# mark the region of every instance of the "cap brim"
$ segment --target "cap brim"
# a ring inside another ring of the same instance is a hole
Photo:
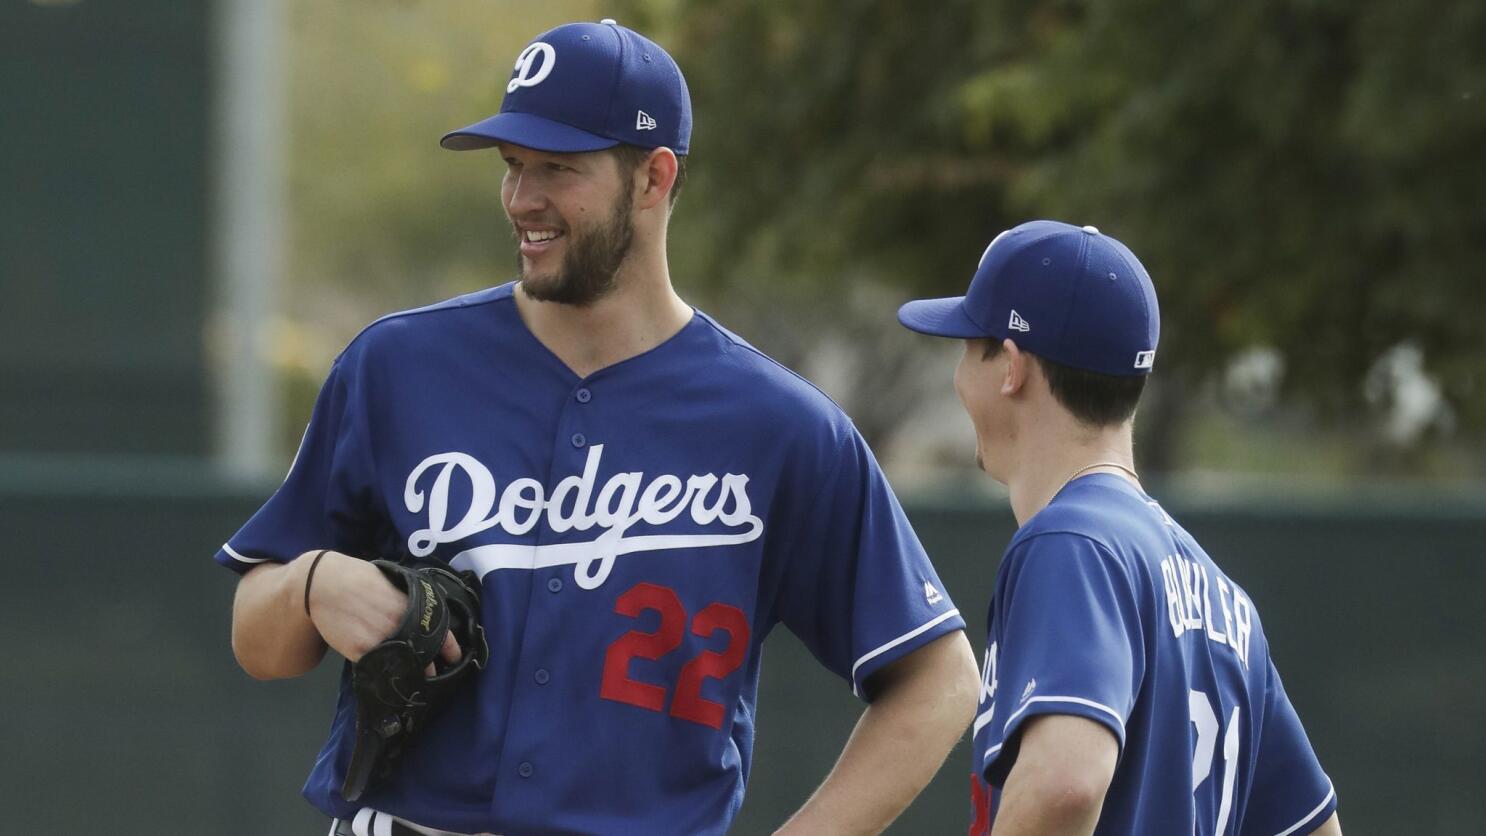
[[[911,301],[901,306],[898,312],[898,321],[912,331],[935,336],[966,339],[990,336],[985,329],[971,320],[964,310],[964,296]]]
[[[552,153],[579,153],[611,148],[621,143],[616,140],[590,133],[568,125],[528,113],[504,112],[445,135],[440,143],[443,148],[457,151],[482,149],[505,143]]]

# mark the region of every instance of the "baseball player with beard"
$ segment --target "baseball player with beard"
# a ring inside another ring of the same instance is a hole
[[[1133,467],[1132,416],[1156,355],[1159,315],[1154,287],[1131,250],[1094,228],[1035,220],[1002,233],[987,246],[966,296],[910,302],[899,310],[901,324],[923,333],[966,340],[954,383],[976,431],[978,464],[1007,487],[1019,528],[1005,552],[992,601],[979,712],[973,724],[974,835],[1091,834],[1106,836],[1287,836],[1314,833],[1340,836],[1335,792],[1317,760],[1271,659],[1262,624],[1250,598],[1144,490]]]
[[[539,36],[517,57],[499,114],[443,137],[446,149],[493,149],[506,164],[500,197],[519,244],[517,281],[376,321],[354,339],[333,364],[286,482],[215,556],[241,575],[232,618],[234,651],[247,672],[264,679],[302,675],[332,648],[352,663],[393,632],[408,602],[367,559],[381,556],[438,561],[478,575],[489,662],[355,804],[341,794],[355,741],[355,695],[344,676],[330,734],[303,788],[307,800],[334,820],[331,833],[718,834],[739,810],[750,765],[761,642],[782,621],[869,705],[830,776],[780,833],[878,833],[929,781],[971,718],[978,679],[963,624],[866,445],[846,416],[823,394],[684,302],[673,289],[666,261],[666,225],[683,177],[691,124],[690,100],[680,71],[663,48],[612,21],[563,25]]]

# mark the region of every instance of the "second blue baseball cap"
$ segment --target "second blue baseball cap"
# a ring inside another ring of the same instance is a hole
[[[487,148],[502,142],[555,153],[574,153],[600,150],[624,143],[646,148],[667,147],[680,156],[688,153],[692,116],[688,89],[677,64],[665,50],[641,35],[608,19],[598,23],[571,23],[540,34],[518,55],[498,114],[443,136],[441,146],[455,151]]]
[[[1148,374],[1153,367],[1159,334],[1159,313],[1154,287],[1143,265],[1124,244],[1090,226],[1079,227],[1055,221],[1041,220],[1025,223],[999,234],[985,250],[965,296],[911,301],[899,308],[898,319],[907,329],[942,337],[1011,339],[1019,348],[1066,366],[1105,374],[1127,376]]]

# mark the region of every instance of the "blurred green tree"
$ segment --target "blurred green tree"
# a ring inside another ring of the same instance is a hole
[[[682,290],[768,352],[826,385],[875,443],[889,439],[928,399],[946,394],[948,346],[902,333],[891,313],[909,295],[961,293],[984,245],[997,231],[1034,216],[1094,224],[1128,242],[1150,267],[1164,303],[1160,370],[1138,426],[1145,467],[1170,470],[1199,443],[1243,463],[1265,442],[1213,443],[1234,426],[1227,418],[1189,432],[1213,390],[1238,384],[1298,429],[1289,446],[1266,452],[1264,468],[1309,444],[1313,413],[1381,439],[1397,424],[1399,401],[1431,380],[1461,436],[1486,426],[1486,329],[1478,325],[1486,284],[1486,170],[1477,161],[1486,145],[1486,6],[1474,0],[1442,0],[1425,13],[1402,0],[1257,0],[1251,3],[1054,0],[847,0],[761,3],[748,0],[565,0],[540,6],[398,0],[293,3],[293,198],[297,218],[286,364],[299,382],[298,417],[335,349],[375,315],[506,280],[511,246],[496,194],[501,164],[489,156],[444,154],[434,142],[441,132],[495,111],[510,58],[532,34],[564,21],[611,15],[664,43],[685,68],[696,110],[691,178],[672,224],[672,270]],[[1365,434],[1335,436],[1355,463],[1331,470],[1377,468]],[[1440,459],[1393,450],[1395,470],[1434,471]],[[1416,396],[1413,426],[1451,426]]]
[[[420,0],[295,0],[288,3],[289,193],[293,227],[283,316],[276,329],[277,362],[287,390],[282,436],[285,451],[296,447],[315,396],[333,357],[361,328],[376,317],[509,280],[514,247],[498,196],[504,165],[495,154],[453,154],[438,147],[441,134],[495,113],[515,55],[532,35],[565,21],[597,16],[593,0],[552,0],[542,5]]]
[[[1418,352],[1461,426],[1479,428],[1486,417],[1486,334],[1480,312],[1486,299],[1486,165],[1486,6],[1475,0],[1441,0],[1426,12],[1402,0],[1264,0],[1238,5],[1217,2],[965,0],[839,0],[835,2],[757,3],[746,0],[631,0],[626,13],[671,47],[686,71],[697,106],[693,200],[678,213],[684,273],[714,294],[764,299],[777,334],[795,311],[813,310],[863,284],[888,283],[899,293],[960,293],[985,242],[1004,227],[1036,215],[1094,224],[1128,242],[1151,269],[1163,301],[1162,375],[1168,395],[1215,377],[1256,347],[1279,353],[1283,396],[1332,417],[1352,417],[1389,399],[1364,385],[1371,371],[1401,345]],[[1163,435],[1178,419],[1182,403],[1169,396],[1146,419],[1146,436]]]
[[[503,281],[513,250],[498,196],[504,166],[495,155],[454,155],[438,147],[440,135],[495,112],[514,56],[531,35],[570,18],[590,15],[595,4],[581,0],[555,0],[539,8],[510,8],[508,4],[412,2],[404,0],[301,0],[290,4],[292,141],[291,196],[301,234],[293,238],[295,291],[331,288],[353,301],[370,300],[366,310],[355,304],[355,321],[384,312],[386,303],[414,304]]]

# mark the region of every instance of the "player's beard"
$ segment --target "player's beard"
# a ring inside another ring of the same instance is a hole
[[[517,230],[517,273],[525,294],[532,299],[582,307],[595,303],[613,291],[617,285],[617,274],[633,244],[634,233],[633,208],[629,195],[621,190],[607,221],[587,232],[579,233],[570,229],[567,238],[567,249],[555,275],[544,277],[531,277],[526,274],[519,250],[520,234]]]

